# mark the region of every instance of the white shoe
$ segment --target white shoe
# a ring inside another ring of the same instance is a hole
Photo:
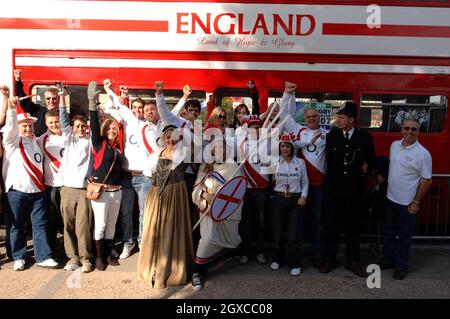
[[[79,265],[73,262],[69,261],[69,263],[68,261],[64,268],[65,271],[74,271],[79,268]]]
[[[265,258],[264,254],[257,254],[256,258],[257,262],[261,264],[265,264],[267,263],[267,259]]]
[[[47,268],[55,268],[59,265],[54,259],[50,258],[42,262],[36,263],[37,266]]]
[[[16,260],[14,263],[13,270],[16,271],[23,271],[25,268],[25,260],[21,259],[20,260]]]
[[[238,261],[239,264],[243,265],[248,263],[249,259],[248,257],[244,255],[245,256],[240,256],[239,260]]]
[[[129,257],[131,253],[135,246],[135,243],[131,244],[133,245],[124,245],[122,252],[119,257],[119,259],[125,259]]]
[[[297,268],[292,268],[290,272],[290,275],[293,276],[299,276],[301,273],[301,268],[299,267]]]
[[[85,261],[82,263],[82,267],[81,269],[82,273],[88,273],[93,271],[94,269],[93,265],[89,261]]]
[[[203,289],[203,284],[201,276],[197,273],[194,273],[192,277],[192,279],[191,284],[194,290],[199,291]]]
[[[277,262],[272,262],[270,266],[271,269],[273,270],[277,270],[281,267],[280,266]]]

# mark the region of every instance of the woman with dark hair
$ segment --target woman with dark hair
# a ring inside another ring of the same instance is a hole
[[[119,125],[114,119],[110,118],[106,119],[100,126],[99,113],[97,109],[98,95],[101,91],[97,91],[97,82],[89,82],[88,93],[90,117],[91,138],[94,158],[93,173],[91,179],[93,183],[102,184],[103,192],[99,198],[91,201],[94,217],[94,236],[96,247],[96,253],[95,267],[99,270],[106,270],[105,260],[110,265],[114,266],[119,265],[117,259],[111,256],[116,223],[120,208],[121,196],[122,170],[121,168],[124,157],[119,146]]]
[[[287,263],[291,269],[290,274],[297,277],[301,272],[300,262],[301,252],[301,246],[298,239],[302,238],[303,226],[303,208],[306,204],[306,200],[308,193],[308,179],[304,160],[294,156],[294,145],[290,134],[283,134],[280,140],[280,157],[273,170],[275,183],[273,195],[271,197],[271,224],[274,248],[271,266],[271,270],[278,270],[283,260],[283,237],[286,241],[288,254],[287,259]]]
[[[243,104],[239,104],[234,110],[233,128],[235,128],[235,129],[241,126],[245,123],[246,119],[246,115],[247,117],[250,113],[250,112],[246,104],[242,103]]]
[[[163,289],[168,285],[178,285],[183,284],[188,280],[189,268],[193,260],[193,246],[191,232],[190,214],[188,196],[184,175],[187,165],[185,158],[188,153],[186,149],[188,146],[183,144],[184,140],[190,140],[185,134],[189,134],[189,130],[184,130],[183,136],[175,125],[170,124],[165,126],[160,135],[158,143],[162,148],[151,155],[148,171],[143,173],[151,175],[153,183],[148,194],[145,208],[141,246],[138,262],[138,274],[139,278],[148,282],[155,288]],[[161,103],[162,93],[162,82],[156,82],[156,92],[157,104]]]

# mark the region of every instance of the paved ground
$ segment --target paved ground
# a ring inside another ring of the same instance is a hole
[[[356,277],[341,267],[326,275],[321,274],[306,261],[303,268],[305,273],[298,277],[290,277],[288,268],[284,267],[277,271],[272,271],[268,265],[261,265],[252,260],[246,266],[238,265],[233,258],[225,258],[211,269],[204,290],[196,292],[188,285],[167,288],[163,290],[152,289],[146,284],[137,280],[136,267],[138,252],[125,260],[117,267],[110,267],[104,272],[95,271],[88,274],[82,274],[78,272],[68,273],[61,269],[55,270],[44,269],[36,267],[32,258],[28,262],[29,268],[22,272],[12,271],[13,262],[6,260],[4,242],[4,230],[0,229],[0,253],[2,257],[0,275],[0,298],[115,298],[149,298],[153,299],[170,298],[178,299],[235,298],[287,299],[302,298],[450,298],[450,244],[431,245],[417,244],[413,247],[412,258],[413,268],[411,273],[403,282],[392,279],[392,270],[381,271],[381,289],[368,289],[365,280]],[[376,261],[378,257],[374,250],[369,248],[368,244],[362,244],[363,260],[367,263]]]

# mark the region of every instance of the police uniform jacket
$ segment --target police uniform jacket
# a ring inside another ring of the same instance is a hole
[[[368,165],[368,172],[372,171],[375,166],[375,154],[372,135],[368,132],[355,129],[349,140],[346,139],[342,130],[338,129],[334,129],[327,134],[326,139],[326,160],[328,169],[326,174],[325,183],[325,193],[328,199],[347,198],[352,198],[361,200],[364,192],[364,183],[365,175],[362,171],[362,167],[365,161]]]

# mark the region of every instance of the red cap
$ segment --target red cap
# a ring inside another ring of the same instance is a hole
[[[262,126],[263,123],[262,122],[257,115],[251,115],[249,119],[246,122],[249,127],[252,125],[257,125]]]
[[[280,143],[283,142],[284,142],[288,143],[293,144],[294,139],[293,138],[289,133],[286,132],[281,135],[280,136],[280,140],[279,138]]]

